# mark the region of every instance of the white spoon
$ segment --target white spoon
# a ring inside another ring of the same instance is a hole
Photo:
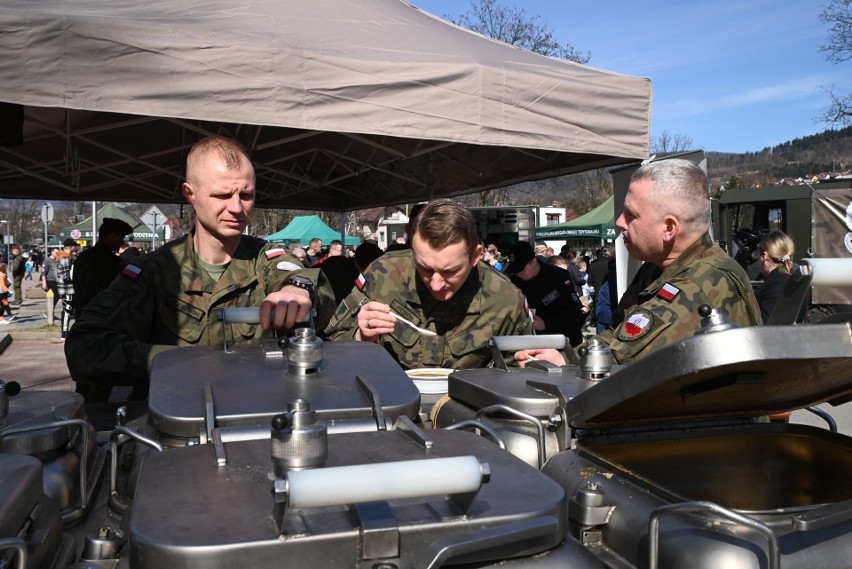
[[[437,333],[427,329],[422,328],[416,325],[412,322],[406,319],[391,311],[389,314],[398,320],[411,327],[422,334],[428,336],[437,336]]]

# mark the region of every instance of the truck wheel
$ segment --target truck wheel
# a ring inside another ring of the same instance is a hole
[[[813,324],[817,324],[818,323],[827,317],[838,313],[837,309],[831,305],[812,305],[808,307],[806,317],[806,322]]]

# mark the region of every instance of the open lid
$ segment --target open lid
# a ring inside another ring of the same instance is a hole
[[[607,379],[596,384],[567,403],[566,412],[572,427],[596,428],[726,416],[760,416],[827,402],[838,404],[852,398],[852,323],[839,324],[734,328],[692,337],[657,351],[629,365],[624,366]]]

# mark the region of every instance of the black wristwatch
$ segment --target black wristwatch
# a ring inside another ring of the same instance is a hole
[[[297,275],[293,275],[288,278],[284,281],[284,286],[295,286],[303,289],[308,291],[310,296],[313,301],[314,297],[314,286],[313,282],[309,279],[305,277]]]

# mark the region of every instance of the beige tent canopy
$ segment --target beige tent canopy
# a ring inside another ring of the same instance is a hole
[[[460,194],[642,159],[648,154],[651,95],[650,81],[536,55],[458,28],[399,0],[148,0],[141,2],[94,0],[3,0],[0,15],[0,175],[1,197],[152,202],[179,202],[186,150],[202,136],[219,133],[239,138],[250,148],[258,176],[258,205],[340,211]]]

